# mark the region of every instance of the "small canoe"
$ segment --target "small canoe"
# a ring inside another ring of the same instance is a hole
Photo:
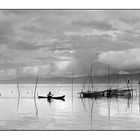
[[[59,100],[60,99],[61,100],[65,98],[65,95],[61,96],[55,96],[57,97],[49,96],[50,97],[44,96],[38,96],[39,99],[43,98],[52,99],[58,99]]]

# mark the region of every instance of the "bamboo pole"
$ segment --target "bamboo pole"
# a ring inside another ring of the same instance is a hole
[[[73,81],[74,83],[73,78],[73,70],[72,73],[72,111],[73,109]]]
[[[138,82],[139,86],[139,98],[140,96],[140,73],[139,76],[139,84]]]
[[[38,80],[38,75],[37,77],[35,86],[34,93],[34,99],[36,96],[36,92]]]
[[[20,96],[20,91],[18,81],[17,83],[18,92],[19,98]]]
[[[17,82],[18,94],[18,100],[17,109],[17,111],[19,107],[20,95],[20,90],[18,82]]]
[[[34,100],[36,112],[36,117],[38,117],[38,110],[36,100],[36,92],[38,80],[38,75],[37,77],[35,86],[34,93]]]

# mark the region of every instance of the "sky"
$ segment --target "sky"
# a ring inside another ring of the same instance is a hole
[[[73,72],[75,76],[87,75],[89,72],[92,63],[94,75],[103,75],[107,73],[107,68],[111,68],[111,73],[134,73],[140,71],[140,10],[0,10],[0,79],[8,79],[20,77],[38,76],[43,77],[70,76]]]

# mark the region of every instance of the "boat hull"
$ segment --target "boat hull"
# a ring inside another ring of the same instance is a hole
[[[56,97],[48,96],[50,97],[44,96],[38,96],[39,99],[45,99],[43,98],[50,99],[54,99],[61,100],[65,98],[65,95]]]
[[[132,90],[124,89],[125,90],[111,89],[110,90],[106,90],[104,95],[106,95],[104,96],[109,98],[110,97],[125,97],[123,98],[131,97],[132,96],[131,92],[132,94]]]
[[[118,98],[119,97],[128,98],[132,96],[132,90],[130,89],[131,90],[126,89],[122,90],[114,89],[109,89],[111,90],[99,91],[87,92],[89,91],[85,92],[78,93],[80,94],[80,97],[85,98],[99,98],[103,97],[112,98]]]
[[[95,98],[104,97],[104,93],[103,92],[99,92],[95,91],[96,92],[81,92],[81,97],[86,98]]]

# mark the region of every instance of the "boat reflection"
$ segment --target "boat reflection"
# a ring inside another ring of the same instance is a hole
[[[52,98],[47,98],[47,101],[50,103],[55,100]],[[65,99],[56,99],[58,100],[65,101]]]
[[[93,122],[93,112],[94,104],[96,101],[96,99],[94,98],[80,98],[84,109],[84,111],[88,112],[88,114],[90,118],[90,124],[92,130]],[[88,105],[87,106],[86,101],[88,101]]]
[[[127,103],[125,111],[126,113],[128,109],[129,110],[131,106],[131,112],[132,110],[133,98],[127,98]]]
[[[110,110],[111,104],[111,98],[107,98],[108,110],[108,119],[110,124],[110,118],[111,108]]]
[[[127,116],[129,110],[130,110],[132,114],[133,112],[132,113],[133,102],[134,98],[132,97],[124,98],[119,97],[115,98],[102,98],[98,99],[92,98],[80,98],[81,100],[81,105],[83,106],[84,110],[84,112],[88,115],[90,119],[90,125],[92,130],[96,125],[95,126],[94,125],[94,121],[93,123],[94,119],[93,118],[97,119],[97,114],[93,113],[96,112],[98,110],[101,114],[101,115],[105,117],[104,119],[106,119],[107,123],[107,125],[111,125],[112,122],[113,124],[113,120],[117,118],[116,117],[121,120],[124,113],[124,111]],[[104,106],[100,106],[98,103],[98,102],[100,103],[104,103]],[[140,96],[139,98],[139,112],[140,110]],[[95,112],[94,110],[95,108]],[[96,124],[96,121],[95,123]]]

